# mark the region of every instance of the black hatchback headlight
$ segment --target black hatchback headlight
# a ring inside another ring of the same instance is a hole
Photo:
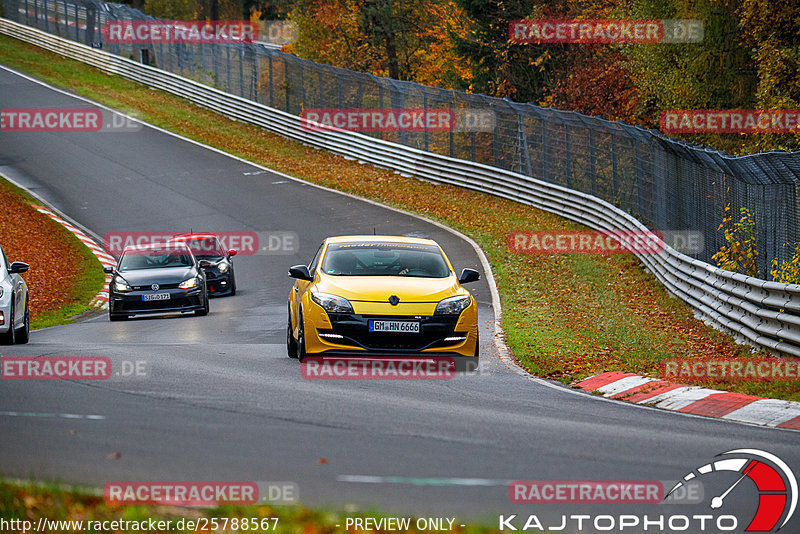
[[[132,291],[132,287],[126,283],[123,279],[119,277],[115,277],[113,282],[115,290],[119,292],[128,292]]]
[[[181,289],[191,289],[197,287],[199,283],[199,277],[196,276],[185,280],[181,282],[178,286]]]

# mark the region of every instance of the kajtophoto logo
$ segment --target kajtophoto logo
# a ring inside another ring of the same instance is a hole
[[[699,505],[702,510],[692,513],[606,513],[598,514],[582,513],[562,514],[554,525],[535,513],[520,518],[517,514],[501,515],[497,518],[500,531],[525,531],[544,532],[559,531],[582,532],[649,533],[667,534],[693,532],[702,533],[741,532],[740,515],[747,526],[743,532],[778,532],[789,523],[797,508],[798,486],[794,473],[781,458],[764,450],[744,448],[718,454],[714,461],[695,468],[674,484],[655,481],[514,481],[508,486],[509,499],[515,503],[550,504],[662,504]],[[750,507],[745,504],[751,498],[755,500]],[[707,505],[712,513],[705,511]]]
[[[721,494],[712,498],[710,508],[717,511],[725,505],[725,500],[746,478],[755,485],[758,492],[758,506],[754,515],[744,532],[776,532],[782,529],[792,517],[796,509],[798,500],[798,484],[793,472],[785,462],[774,454],[757,449],[736,449],[717,455],[720,459],[696,468],[686,475],[668,492],[667,497],[688,482],[698,480],[712,473],[729,473],[734,475],[734,482]]]

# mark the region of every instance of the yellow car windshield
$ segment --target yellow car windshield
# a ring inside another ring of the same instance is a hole
[[[323,261],[322,270],[325,274],[336,276],[393,276],[443,278],[449,276],[450,271],[440,250],[436,246],[423,244],[389,243],[335,243],[329,245]]]

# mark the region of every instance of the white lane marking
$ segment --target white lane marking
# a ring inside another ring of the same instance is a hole
[[[78,419],[97,420],[103,420],[107,417],[100,415],[93,415],[75,414],[53,413],[25,412],[7,411],[0,411],[0,416],[19,417],[29,417],[52,418]]]
[[[763,424],[773,427],[800,416],[800,403],[775,399],[761,399],[740,408],[722,417],[724,418],[737,421]]]
[[[381,484],[404,484],[422,486],[478,486],[482,487],[499,486],[508,486],[514,480],[496,479],[472,478],[441,478],[419,477],[395,476],[345,475],[339,475],[335,478],[340,482]]]
[[[639,376],[630,376],[615,381],[596,389],[608,397],[634,388],[656,380],[655,378],[650,378]]]

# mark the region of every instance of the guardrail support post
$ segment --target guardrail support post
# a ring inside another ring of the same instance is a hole
[[[565,164],[566,168],[565,172],[566,176],[566,187],[572,188],[572,164],[571,141],[571,131],[570,126],[567,122],[565,125]]]
[[[453,100],[450,98],[449,105],[449,109],[454,122],[452,126],[449,131],[449,156],[454,158],[454,141],[455,121],[455,117]]]
[[[428,129],[426,126],[424,129],[424,149],[426,152],[429,151],[429,134]],[[423,96],[423,104],[424,116],[427,117],[428,99],[427,93],[423,88],[422,92]]]
[[[588,128],[590,151],[590,169],[591,189],[592,195],[596,196],[597,190],[596,160],[596,151],[594,133],[594,129]]]
[[[611,198],[616,199],[618,189],[617,178],[617,136],[613,133],[611,133],[612,149],[612,187]]]
[[[268,57],[269,84],[269,106],[274,108],[274,97],[273,74],[273,59],[271,54],[269,54]]]
[[[231,68],[230,49],[230,45],[225,45],[226,57],[226,63],[225,67],[227,84],[224,89],[227,92],[232,92],[231,79]]]

